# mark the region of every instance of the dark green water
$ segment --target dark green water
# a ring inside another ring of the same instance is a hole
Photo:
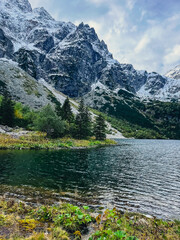
[[[65,196],[69,199],[74,199],[78,198],[79,201],[86,201],[90,204],[95,205],[102,205],[106,207],[116,206],[121,209],[126,209],[132,211],[137,211],[164,218],[180,218],[180,141],[166,140],[118,140],[119,145],[117,146],[96,149],[84,150],[35,151],[0,151],[0,186],[4,185],[15,186],[31,186],[37,188],[52,189],[58,192],[68,192]]]

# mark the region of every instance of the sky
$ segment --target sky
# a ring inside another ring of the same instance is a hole
[[[105,41],[108,46],[109,51],[114,55],[112,56],[121,63],[129,63],[133,64],[134,68],[140,70],[146,70],[150,72],[154,71],[159,73],[164,74],[176,66],[180,64],[180,0],[29,0],[33,8],[38,7],[44,7],[56,20],[63,21],[70,21],[77,25],[83,22],[88,24],[92,27],[94,27],[100,39]]]

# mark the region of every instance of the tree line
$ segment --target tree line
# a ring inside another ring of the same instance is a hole
[[[80,102],[78,108],[78,113],[75,115],[72,110],[69,98],[67,97],[62,105],[59,103],[54,107],[49,104],[38,111],[33,111],[28,107],[16,102],[12,101],[8,93],[4,93],[4,96],[1,96],[0,101],[0,124],[6,125],[11,127],[16,126],[23,127],[27,129],[41,131],[46,133],[48,137],[52,138],[56,138],[60,137],[67,136],[73,137],[79,139],[86,139],[90,137],[95,136],[97,140],[104,140],[106,137],[106,126],[104,118],[101,114],[95,117],[94,121],[92,121],[91,115],[88,109],[85,105],[82,98]]]

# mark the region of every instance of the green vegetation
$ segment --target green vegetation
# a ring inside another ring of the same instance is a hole
[[[80,139],[89,139],[90,144],[93,141],[89,138],[93,136],[92,121],[87,107],[85,107],[82,100],[79,107],[79,111],[75,118],[72,112],[70,102],[68,98],[65,101],[62,107],[60,103],[55,102],[55,109],[50,105],[46,106],[40,110],[36,111],[30,110],[30,107],[24,106],[20,103],[12,101],[8,95],[4,95],[4,96],[0,98],[0,107],[1,111],[0,120],[0,124],[7,125],[12,127],[17,126],[22,127],[28,130],[38,131],[46,133],[46,137],[51,139],[47,140],[48,145],[53,142],[56,147],[62,147],[50,140],[54,138],[65,137]],[[44,148],[43,141],[39,148]],[[27,149],[32,147],[27,144]],[[104,140],[105,138],[101,139]],[[34,142],[33,147],[34,149]],[[59,140],[56,141],[59,142]]]
[[[81,99],[78,110],[78,114],[76,116],[75,123],[76,127],[75,131],[75,135],[78,139],[82,139],[86,137],[87,136],[91,136],[92,134],[92,124],[89,112],[87,106],[86,108],[82,99]]]
[[[68,97],[67,96],[66,100],[65,100],[61,110],[60,111],[60,107],[58,112],[60,117],[61,115],[62,117],[62,119],[65,120],[70,123],[74,121],[74,116],[72,112],[70,102]]]
[[[151,240],[156,239],[161,240],[165,239],[170,240],[178,240],[180,237],[180,221],[166,221],[152,217],[152,219],[141,214],[127,213],[122,212],[115,209],[95,212],[87,206],[80,207],[67,203],[57,203],[51,206],[45,205],[36,206],[12,199],[6,200],[2,198],[0,200],[0,239],[23,240],[27,239],[32,240],[53,240],[57,239],[62,240],[71,240],[69,239],[79,240],[86,236],[86,239],[93,240],[116,240],[120,239],[125,240]]]
[[[126,138],[151,139],[180,139],[180,103],[174,102],[161,102],[157,101],[141,102],[136,98],[135,100],[131,95],[126,95],[126,101],[124,100],[110,99],[113,103],[114,107],[105,104],[100,110],[103,117],[106,121],[110,122],[112,126],[123,134]],[[28,106],[24,106],[20,103],[14,102],[8,99],[4,100],[4,97],[0,96],[0,108],[2,108],[5,102],[4,110],[0,110],[0,124],[5,124],[2,120],[3,111],[11,121],[6,125],[13,126],[18,126],[30,130],[35,130],[45,131],[49,137],[60,137],[67,136],[79,139],[87,139],[96,134],[90,116],[88,109],[84,105],[82,100],[79,106],[79,114],[75,117],[72,112],[70,103],[68,97],[62,107],[59,102],[54,100],[55,109],[49,107],[52,116],[49,115],[46,108],[36,111],[30,110]],[[100,112],[92,109],[90,110],[99,116]],[[12,114],[12,110],[14,107],[14,117]],[[103,130],[104,134],[107,132]],[[9,100],[11,104],[8,103]]]
[[[37,89],[37,85],[35,81],[33,80],[28,79],[28,80],[23,83],[23,86],[28,95],[30,95],[35,94],[38,98],[40,95],[40,94]]]
[[[7,125],[11,127],[13,126],[15,116],[14,115],[14,104],[12,100],[10,98],[7,91],[6,93],[5,91],[4,96],[1,100],[0,109],[1,116],[0,114],[0,123],[5,124],[3,125]]]
[[[55,138],[63,136],[63,134],[65,131],[65,127],[66,122],[61,119],[62,118],[57,116],[57,115],[50,105],[48,105],[42,109],[37,116],[34,122],[34,128],[40,131],[44,131],[47,133],[47,137],[50,137]]]
[[[160,129],[162,134],[166,136],[167,138],[180,139],[180,103],[172,102],[164,102],[156,101],[152,101],[145,104],[145,108],[143,109],[142,109],[145,114],[152,120],[153,120],[156,126]]]
[[[115,145],[117,143],[113,140],[107,139],[103,141],[98,141],[93,138],[92,138],[81,140],[70,138],[58,138],[54,139],[50,138],[51,139],[47,138],[45,133],[37,132],[28,132],[30,133],[26,135],[19,138],[13,138],[13,137],[6,134],[0,134],[0,149],[56,149],[65,148],[69,149],[74,148],[87,148],[105,146],[111,145]]]
[[[159,133],[159,129],[158,131],[152,129],[146,128],[144,128],[138,125],[134,124],[131,123],[126,120],[114,117],[115,116],[110,116],[106,114],[93,109],[90,109],[97,115],[102,114],[105,120],[110,123],[112,127],[116,129],[122,133],[124,137],[130,138],[143,139],[163,139],[167,138],[167,137]]]
[[[105,91],[103,94],[108,102],[101,107],[97,109],[98,111],[91,109],[93,111],[97,114],[101,111],[106,120],[111,123],[111,125],[122,133],[127,138],[131,137],[135,138],[156,139],[168,139],[166,138],[175,139],[180,139],[180,103],[176,102],[165,102],[155,101],[143,102],[138,99],[134,97],[134,95],[122,90],[118,91],[118,98],[106,95]],[[111,107],[110,103],[113,103]]]
[[[106,127],[105,120],[102,114],[101,114],[96,117],[96,121],[94,125],[94,134],[97,140],[104,140],[106,137],[106,133],[105,135],[106,129]]]

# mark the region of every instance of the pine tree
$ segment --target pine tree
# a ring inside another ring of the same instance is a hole
[[[55,111],[57,115],[57,116],[62,117],[62,107],[60,101],[57,106],[56,104]]]
[[[92,125],[90,113],[87,107],[85,107],[84,112],[84,121],[86,128],[85,126],[84,133],[87,138],[88,137],[92,135]]]
[[[64,102],[64,103],[62,107],[62,119],[65,120],[70,123],[74,121],[74,117],[72,111],[70,103],[68,96]]]
[[[91,124],[92,126],[90,114],[87,107],[84,106],[84,104],[83,99],[81,99],[78,110],[78,115],[77,113],[75,122],[76,126],[76,137],[79,139],[83,139],[89,137],[91,134]]]
[[[5,91],[3,99],[2,99],[0,112],[1,116],[1,123],[5,125],[7,125],[11,127],[14,125],[15,116],[14,115],[14,104],[9,95],[7,91]]]
[[[98,117],[97,115],[96,121],[94,127],[94,134],[97,140],[102,140],[106,139],[106,126],[104,117],[103,117],[101,113]]]

